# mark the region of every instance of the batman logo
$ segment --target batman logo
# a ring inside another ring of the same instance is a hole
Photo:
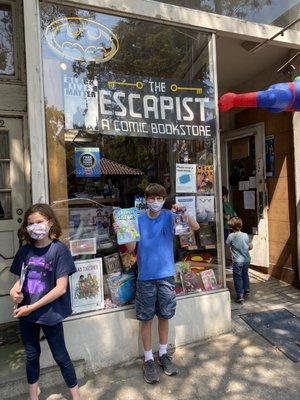
[[[119,49],[119,42],[117,36],[109,29],[96,21],[78,17],[69,17],[54,21],[47,26],[45,33],[46,40],[50,47],[57,53],[72,61],[80,61],[100,63],[107,62],[116,54]]]

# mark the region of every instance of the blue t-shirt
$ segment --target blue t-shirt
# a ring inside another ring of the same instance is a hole
[[[175,267],[173,247],[173,233],[174,229],[173,218],[173,212],[166,210],[162,210],[156,218],[150,218],[147,212],[139,214],[138,220],[140,233],[140,240],[138,243],[137,251],[138,277],[139,280],[155,280],[176,275],[175,274]]]
[[[30,245],[25,245],[20,248],[13,261],[10,271],[14,274],[20,276],[23,263],[28,266],[22,290],[24,298],[20,306],[27,305],[35,303],[55,287],[57,279],[64,276],[68,276],[77,271],[72,257],[68,248],[58,240],[55,240],[46,247],[40,248]],[[58,323],[71,314],[72,310],[71,305],[69,285],[68,285],[66,293],[54,301],[32,312],[28,315],[21,318],[27,321],[47,325],[53,325]]]
[[[233,262],[241,263],[245,262],[249,262],[250,264],[250,259],[249,248],[250,240],[247,234],[239,231],[237,232],[230,233],[226,241],[226,244],[229,245],[232,253],[232,258]]]

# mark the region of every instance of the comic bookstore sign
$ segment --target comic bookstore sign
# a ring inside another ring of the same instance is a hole
[[[159,78],[109,75],[104,74],[99,77],[98,83],[99,117],[99,129],[102,134],[184,139],[190,139],[209,138],[215,135],[215,114],[213,96],[213,87],[201,82],[185,83],[172,80]]]

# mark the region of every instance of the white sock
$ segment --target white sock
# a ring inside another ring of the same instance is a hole
[[[153,361],[154,359],[152,349],[148,351],[144,351],[145,362],[146,362],[152,359]]]
[[[167,344],[159,344],[159,357],[161,357],[163,355],[167,353]]]

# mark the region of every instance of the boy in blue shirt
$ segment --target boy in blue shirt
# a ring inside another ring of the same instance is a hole
[[[230,248],[232,254],[233,268],[233,276],[234,284],[237,296],[236,302],[241,303],[249,296],[250,292],[250,284],[249,279],[248,270],[250,263],[250,256],[249,251],[254,247],[247,234],[241,231],[243,224],[241,218],[237,217],[232,217],[228,222],[228,226],[233,232],[229,234],[226,243]]]
[[[137,253],[138,273],[136,299],[136,309],[137,319],[141,321],[140,328],[144,350],[145,360],[143,367],[144,378],[147,383],[154,383],[159,381],[159,373],[153,358],[151,333],[152,320],[156,314],[158,318],[159,350],[158,362],[167,376],[178,374],[178,369],[167,353],[169,322],[167,321],[174,316],[176,305],[175,282],[175,266],[173,246],[174,225],[173,221],[174,213],[168,210],[162,209],[167,195],[165,188],[158,184],[152,183],[145,189],[145,196],[148,208],[146,212],[139,215],[140,240],[137,245]],[[199,225],[193,217],[188,215],[188,222],[191,229],[195,230],[199,229]],[[135,251],[136,243],[125,244],[129,251]],[[172,209],[177,212],[182,209],[181,205],[175,204]]]

